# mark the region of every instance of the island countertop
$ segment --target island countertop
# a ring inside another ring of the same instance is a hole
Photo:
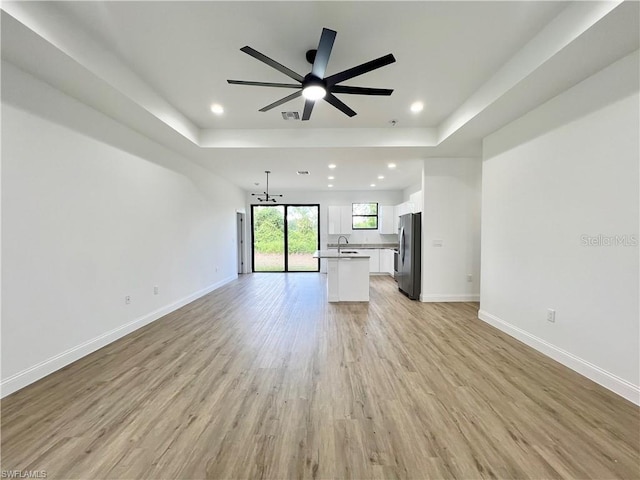
[[[359,253],[348,253],[350,250],[346,247],[339,255],[337,250],[318,250],[314,252],[313,257],[316,258],[331,258],[335,259],[340,258],[364,258],[368,259],[371,255]]]
[[[346,250],[353,249],[398,249],[398,242],[385,242],[383,243],[350,243],[346,245],[342,244],[342,248]],[[337,248],[338,244],[336,243],[328,243],[327,246],[329,248]]]

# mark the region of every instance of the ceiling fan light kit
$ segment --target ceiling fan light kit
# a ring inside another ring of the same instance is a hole
[[[240,50],[286,75],[299,83],[281,83],[231,80],[227,80],[229,84],[283,88],[293,88],[297,91],[260,109],[261,112],[265,112],[301,96],[305,99],[302,121],[309,120],[316,101],[323,99],[349,117],[354,117],[357,113],[333,94],[350,94],[363,95],[390,96],[394,90],[388,89],[372,88],[338,85],[342,82],[395,62],[395,57],[390,54],[326,77],[325,73],[336,36],[336,32],[327,28],[323,28],[317,50],[310,50],[306,52],[306,58],[312,65],[311,72],[304,77],[247,45]]]
[[[320,100],[326,96],[326,89],[322,83],[319,79],[313,79],[313,81],[306,83],[302,90],[302,94],[305,99],[312,100]]]

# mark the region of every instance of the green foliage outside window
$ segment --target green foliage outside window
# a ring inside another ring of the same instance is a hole
[[[284,206],[259,206],[254,209],[254,245],[257,252],[269,254],[283,253],[284,247]],[[289,253],[307,253],[312,254],[317,248],[317,227],[318,223],[317,208],[297,206],[289,209],[288,228],[288,245]]]
[[[268,207],[256,207],[254,211],[254,238],[256,251],[263,253],[283,253],[284,247],[284,207],[279,207],[270,206]]]
[[[298,206],[293,209],[289,207],[288,224],[288,245],[289,253],[293,254],[297,253],[312,254],[318,247],[318,220],[317,216],[318,210],[316,207],[310,207]]]
[[[378,203],[354,203],[352,206],[352,226],[353,230],[378,230]]]

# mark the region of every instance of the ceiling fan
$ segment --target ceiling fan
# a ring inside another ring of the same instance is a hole
[[[265,171],[267,176],[266,185],[266,191],[260,194],[256,193],[252,193],[251,196],[256,196],[258,201],[263,202],[278,202],[274,197],[283,197],[283,194],[269,194],[269,175],[272,171]]]
[[[356,112],[336,97],[334,94],[346,94],[390,96],[393,90],[389,89],[372,88],[338,85],[339,83],[390,64],[396,61],[393,55],[389,54],[335,74],[325,77],[325,73],[337,32],[327,28],[323,28],[317,50],[306,51],[306,58],[312,65],[311,72],[304,77],[252,48],[244,45],[240,50],[286,75],[300,83],[278,83],[232,80],[227,80],[229,84],[283,88],[294,88],[298,91],[258,110],[265,112],[301,96],[305,97],[305,102],[302,121],[309,120],[316,101],[322,99],[350,117],[356,116]]]

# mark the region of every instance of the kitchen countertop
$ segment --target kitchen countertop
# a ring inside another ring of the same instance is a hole
[[[370,258],[370,255],[362,254],[346,253],[342,252],[338,254],[337,250],[317,250],[313,255],[314,258],[366,258],[366,259]],[[344,250],[349,251],[349,248],[345,248]]]
[[[341,244],[341,248],[344,249],[349,250],[350,248],[355,249],[394,249],[398,248],[398,242],[388,242],[386,243],[355,243]],[[338,243],[328,243],[326,248],[338,248]]]

